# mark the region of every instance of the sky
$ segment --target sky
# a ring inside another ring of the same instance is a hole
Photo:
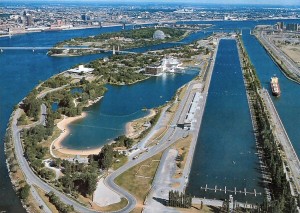
[[[166,3],[187,3],[208,4],[253,4],[274,5],[300,5],[300,0],[61,0],[58,2],[89,2],[87,1],[96,2],[111,2],[109,3],[118,2],[126,3],[135,2],[145,2]],[[51,1],[55,1],[57,2],[59,0],[40,0],[42,2]],[[23,0],[24,2],[34,1],[35,2],[40,1],[38,0]],[[4,0],[4,1],[9,2],[15,2],[16,0]],[[22,0],[18,0],[16,1],[22,1]]]

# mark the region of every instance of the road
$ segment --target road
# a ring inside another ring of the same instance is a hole
[[[44,191],[47,192],[53,191],[59,198],[60,196],[61,201],[69,205],[73,205],[76,211],[81,212],[98,212],[89,209],[83,206],[52,187],[43,181],[34,173],[29,165],[27,160],[24,156],[24,152],[20,137],[20,132],[22,129],[17,126],[17,121],[21,114],[21,110],[17,109],[13,114],[12,129],[11,128],[12,133],[13,141],[15,149],[15,153],[20,167],[26,179],[26,182],[31,186],[35,185],[40,188]],[[33,187],[31,187],[31,191],[33,196],[39,205],[44,207],[44,212],[51,212],[47,207]],[[40,118],[38,122],[34,123],[34,125],[45,124],[46,120],[46,107],[43,103],[41,106],[41,114]],[[25,128],[29,128],[33,126],[32,124],[24,127]],[[55,89],[47,91],[47,93],[51,92]]]
[[[194,116],[193,126],[192,126],[191,130],[182,130],[183,135],[192,134],[192,139],[186,162],[183,169],[182,174],[180,178],[173,178],[173,176],[177,167],[176,164],[177,151],[173,149],[167,149],[164,153],[161,159],[160,164],[155,176],[151,190],[145,202],[145,207],[144,212],[153,212],[154,209],[156,213],[157,212],[177,212],[174,208],[167,207],[158,200],[168,200],[168,192],[171,190],[176,190],[180,192],[184,192],[187,185],[192,163],[199,132],[206,103],[208,91],[214,66],[216,56],[218,49],[218,43],[213,55],[213,60],[209,61],[206,71],[205,76],[202,82],[204,85],[201,84],[194,87],[195,83],[191,83],[192,87],[189,86],[184,100],[185,108],[189,108],[190,102],[192,101],[191,97],[193,97],[196,92],[200,92],[201,96],[201,101],[200,101]],[[185,117],[187,110],[181,110],[186,113],[181,115],[181,121]],[[175,188],[171,186],[176,183],[180,185]],[[172,140],[176,141],[183,136],[182,136],[178,138],[173,137]]]
[[[140,157],[134,160],[128,160],[130,161],[115,171],[111,174],[104,180],[106,185],[118,193],[125,195],[128,200],[128,204],[123,210],[122,208],[122,212],[129,212],[135,208],[137,202],[134,196],[133,196],[124,189],[117,185],[114,181],[117,177],[129,169],[161,152],[161,151],[166,149],[180,138],[181,138],[185,135],[186,131],[181,128],[177,127],[177,124],[181,117],[185,116],[186,107],[190,107],[187,103],[188,98],[191,94],[192,89],[195,83],[189,83],[187,86],[187,90],[184,97],[180,102],[178,109],[175,114],[170,125],[175,127],[169,127],[165,134],[162,138],[158,143],[158,144],[150,148],[148,152],[143,153]],[[159,123],[155,124],[159,126]]]
[[[33,172],[24,156],[24,151],[21,143],[20,134],[21,129],[19,129],[17,125],[17,121],[20,116],[21,110],[19,109],[15,111],[13,116],[12,131],[14,145],[16,154],[20,167],[23,172],[27,182],[30,185],[35,185],[42,189],[43,191],[48,192],[52,191],[60,198],[62,202],[69,205],[73,205],[75,210],[79,212],[98,212],[83,206],[64,194],[60,192],[48,184],[43,181]],[[135,208],[136,204],[136,199],[128,192],[114,183],[115,178],[127,170],[147,159],[155,155],[168,147],[176,141],[169,139],[171,136],[176,135],[176,138],[180,138],[182,135],[182,129],[177,127],[175,128],[170,128],[166,133],[161,140],[159,144],[149,149],[149,152],[142,154],[138,159],[129,161],[129,162],[108,176],[105,180],[106,185],[114,191],[124,197],[128,200],[128,205],[121,210],[114,212],[119,213],[124,212],[128,212]],[[181,102],[179,109],[176,113],[173,120],[173,125],[176,125],[179,119],[188,97],[185,97]],[[26,128],[32,127],[32,126],[45,123],[46,107],[42,105],[41,115],[40,120],[32,125],[25,127]],[[40,98],[45,96],[48,93],[61,89],[62,88],[57,88],[48,91],[39,96]],[[35,192],[37,202],[41,200]],[[188,91],[190,91],[192,85],[189,85]],[[43,202],[41,205],[46,206]]]
[[[300,162],[291,142],[287,134],[275,107],[269,94],[267,90],[263,89],[261,93],[261,97],[262,97],[266,105],[268,111],[269,111],[272,123],[275,126],[274,131],[275,135],[279,142],[282,146],[285,154],[286,156],[286,161],[289,167],[290,171],[291,172],[287,172],[288,176],[293,179],[293,184],[291,184],[292,188],[292,193],[293,195],[298,194],[300,193]]]
[[[273,43],[269,38],[267,38],[265,33],[263,32],[265,31],[261,31],[259,35],[259,37],[264,46],[265,46],[275,55],[282,61],[289,71],[300,77],[300,72],[298,67],[296,63],[274,44]]]

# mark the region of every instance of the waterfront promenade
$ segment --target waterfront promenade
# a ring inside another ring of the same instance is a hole
[[[279,116],[276,109],[268,92],[266,89],[263,89],[260,94],[263,99],[267,109],[270,115],[271,122],[273,126],[274,133],[278,141],[282,147],[284,152],[286,162],[289,169],[289,171],[288,172],[284,165],[284,167],[286,172],[286,175],[289,177],[286,179],[290,180],[291,192],[293,196],[294,196],[300,193],[300,162],[292,144]]]

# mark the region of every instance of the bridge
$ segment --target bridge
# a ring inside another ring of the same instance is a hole
[[[3,50],[33,50],[31,51],[39,50],[48,50],[52,49],[59,50],[67,50],[65,49],[72,50],[90,50],[104,52],[112,52],[113,54],[117,53],[130,54],[138,54],[135,52],[123,50],[117,50],[113,49],[113,50],[101,48],[85,47],[56,47],[44,46],[40,46],[16,47],[8,47],[2,46],[4,47],[0,47],[0,51],[3,52],[5,51]]]

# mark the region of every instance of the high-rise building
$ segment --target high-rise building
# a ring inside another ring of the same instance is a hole
[[[290,23],[292,24],[287,24],[286,26],[286,30],[289,31],[297,31],[298,29],[298,24],[294,23]]]
[[[86,14],[82,14],[84,15],[81,15],[82,20],[86,21],[90,20],[90,16]]]
[[[33,19],[31,15],[26,15],[26,25],[28,26],[32,26],[33,24]]]
[[[283,30],[284,28],[284,22],[277,22],[278,28],[279,30]]]

